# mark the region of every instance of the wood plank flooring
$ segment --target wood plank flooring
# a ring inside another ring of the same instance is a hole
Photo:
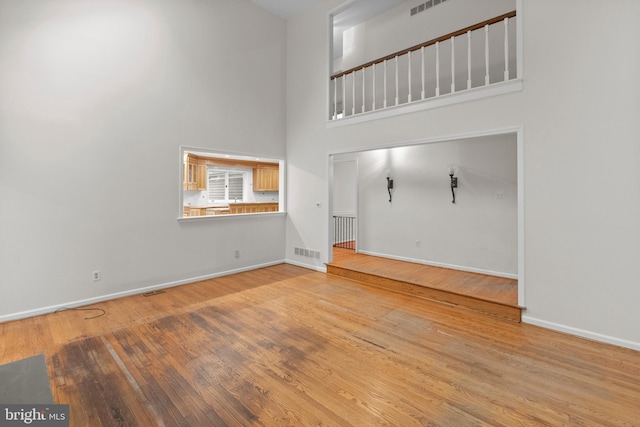
[[[640,353],[523,324],[505,322],[463,310],[290,265],[284,264],[173,288],[151,297],[133,296],[97,304],[107,314],[93,319],[84,319],[100,312],[66,311],[0,325],[0,364],[43,352],[46,356],[55,401],[70,404],[72,426],[370,426],[374,425],[495,426],[640,426]]]
[[[518,307],[518,287],[517,280],[420,264],[392,259],[361,254],[354,251],[340,248],[333,248],[333,260],[327,267],[327,272],[374,286],[441,302],[476,311],[502,319],[520,322],[522,307]]]

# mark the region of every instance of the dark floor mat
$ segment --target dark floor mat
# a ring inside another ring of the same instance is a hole
[[[44,355],[40,354],[35,356],[2,365],[0,365],[0,404],[53,404],[54,402]]]

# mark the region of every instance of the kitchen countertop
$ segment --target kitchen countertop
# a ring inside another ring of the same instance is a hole
[[[218,204],[196,205],[184,205],[185,208],[211,208],[228,209],[232,205],[245,205],[268,204],[278,204],[278,201],[270,201],[266,202],[232,202],[228,204]]]

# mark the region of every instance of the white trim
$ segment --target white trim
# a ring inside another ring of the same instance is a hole
[[[526,307],[525,290],[525,269],[526,271],[525,261],[525,171],[524,128],[520,127],[516,132],[517,144],[517,198],[517,232],[518,240],[517,244],[518,266],[518,305],[521,307]]]
[[[523,26],[523,0],[516,0],[516,43],[517,75],[517,79],[524,80],[524,44],[523,37],[524,33]]]
[[[495,135],[516,134],[517,142],[517,163],[518,185],[517,215],[518,219],[518,245],[517,249],[518,263],[518,272],[516,278],[518,282],[518,305],[526,308],[525,289],[525,197],[524,129],[521,125],[516,127],[500,128],[483,131],[479,131],[441,136],[415,140],[402,141],[367,147],[360,147],[356,149],[330,150],[328,154],[329,164],[328,170],[329,200],[329,207],[332,200],[333,172],[333,166],[332,162],[333,156],[338,154],[357,153],[374,150],[398,147],[412,146],[475,138]],[[328,256],[329,263],[332,259],[332,246],[330,242],[333,234],[332,225],[329,224],[327,238]],[[328,210],[327,217],[330,223],[332,210]]]
[[[514,79],[509,81],[496,83],[486,86],[479,87],[414,102],[363,113],[334,120],[328,120],[326,124],[327,128],[332,128],[401,115],[414,112],[437,108],[444,106],[466,102],[520,91],[524,88],[522,79]]]
[[[332,216],[345,216],[354,217],[356,216],[356,212],[354,211],[336,211],[338,212],[333,212]]]
[[[334,193],[333,189],[334,185],[334,155],[328,155],[327,160],[328,160],[327,169],[327,176],[328,194],[326,215],[327,227],[326,226],[327,234],[327,239],[325,242],[326,257],[327,263],[333,262],[333,244],[332,240],[335,232],[333,218],[333,205]]]
[[[178,179],[178,216],[177,218],[179,222],[184,220],[191,221],[198,219],[206,218],[207,220],[224,216],[230,216],[236,218],[240,216],[251,216],[263,214],[286,214],[286,174],[287,162],[286,157],[275,155],[265,155],[261,153],[250,154],[243,152],[236,152],[199,147],[182,145],[179,146]],[[223,215],[217,216],[213,215],[202,217],[184,217],[184,189],[183,185],[184,177],[184,156],[185,152],[189,152],[196,153],[200,155],[212,155],[210,157],[229,156],[235,159],[251,161],[259,161],[255,158],[259,158],[261,162],[277,162],[279,166],[279,182],[280,190],[278,194],[279,211],[277,212]]]
[[[481,274],[517,280],[518,278],[518,274],[509,273],[464,266],[420,259],[416,259],[407,257],[384,254],[368,251],[358,251],[358,253],[385,258],[425,265],[444,268]]]
[[[40,315],[52,313],[59,309],[64,308],[85,306],[101,302],[128,296],[141,294],[146,292],[189,284],[205,280],[257,269],[285,263],[285,259],[276,261],[254,265],[201,276],[193,277],[170,282],[109,294],[82,300],[78,300],[46,307],[9,314],[0,316],[0,323],[27,318],[34,317]]]
[[[330,150],[328,154],[332,155],[352,153],[358,153],[382,149],[413,146],[427,144],[454,141],[465,139],[470,139],[482,137],[509,134],[518,134],[523,130],[523,126],[513,126],[515,127],[498,128],[481,131],[476,131],[457,134],[451,134],[413,140],[406,140],[372,146],[367,146],[349,149],[342,149]]]
[[[305,268],[323,273],[327,273],[327,268],[325,264],[321,266],[317,266],[312,264],[308,264],[297,261],[296,261],[289,259],[285,259],[285,263]]]
[[[270,216],[285,216],[288,214],[284,211],[280,211],[276,212],[258,212],[243,214],[232,214],[210,215],[206,216],[184,217],[177,217],[178,222],[184,222],[186,223],[195,221],[210,220],[226,220],[238,218],[252,218]]]
[[[523,314],[522,319],[523,323],[538,326],[547,329],[549,329],[592,340],[640,351],[640,343],[606,335],[569,326],[547,321]]]

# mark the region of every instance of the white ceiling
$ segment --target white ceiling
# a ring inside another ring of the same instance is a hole
[[[286,19],[306,9],[319,1],[320,0],[250,0],[255,4],[269,11]]]
[[[361,22],[367,18],[375,15],[389,9],[406,0],[369,0],[365,1],[355,2],[348,8],[349,12],[341,12],[345,21],[343,25],[353,24],[350,21],[354,20],[354,17]],[[286,19],[306,9],[320,0],[249,0],[253,3],[269,11]]]

